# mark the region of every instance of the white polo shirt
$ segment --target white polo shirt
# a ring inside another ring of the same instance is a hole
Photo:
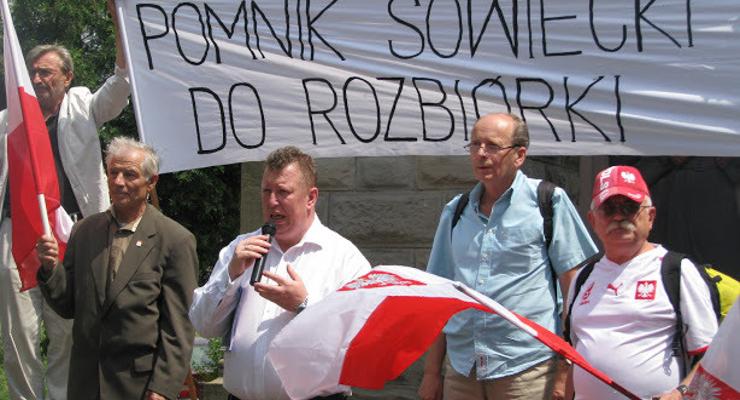
[[[667,250],[658,245],[654,249],[639,255],[621,266],[603,257],[595,266],[592,272],[581,288],[573,304],[571,319],[571,336],[574,346],[591,364],[640,397],[648,398],[670,391],[679,384],[681,371],[679,362],[672,354],[671,345],[675,330],[676,315],[665,291],[661,277],[661,262]],[[681,307],[686,333],[687,350],[691,353],[702,353],[711,341],[717,329],[717,323],[706,284],[690,261],[683,259],[681,267],[681,282],[680,289]],[[595,378],[580,368],[574,368],[575,399],[624,399],[623,395]],[[570,286],[569,300],[573,297],[574,285]]]

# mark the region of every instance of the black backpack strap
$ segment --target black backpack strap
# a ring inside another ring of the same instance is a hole
[[[602,257],[602,253],[597,253],[580,263],[576,268],[582,268],[575,277],[573,296],[568,304],[568,311],[565,320],[563,334],[564,338],[567,342],[572,344],[570,336],[571,330],[571,316],[573,305],[579,294],[580,290],[590,275],[597,261]]]
[[[673,308],[676,316],[675,333],[672,342],[671,347],[673,355],[683,360],[682,365],[681,378],[685,377],[688,371],[688,357],[686,357],[686,353],[684,345],[684,338],[683,321],[681,309],[680,291],[681,271],[681,262],[686,256],[680,253],[668,251],[664,257],[661,264],[661,276],[663,283],[664,289]]]
[[[549,249],[553,236],[553,218],[554,214],[552,198],[556,185],[543,179],[538,185],[537,190],[537,196],[539,209],[540,213],[543,218],[543,229],[545,237],[546,247]]]
[[[451,231],[455,227],[459,220],[465,208],[469,202],[470,192],[464,192],[459,198],[454,211],[451,226]]]
[[[554,215],[553,202],[552,200],[554,191],[556,187],[553,183],[543,180],[541,180],[537,188],[537,197],[538,207],[543,220],[543,230],[545,238],[546,249],[549,251],[553,236],[553,219]],[[557,299],[558,275],[548,257],[548,263],[552,275],[553,291],[556,301]],[[562,293],[563,297],[567,294],[566,293]]]

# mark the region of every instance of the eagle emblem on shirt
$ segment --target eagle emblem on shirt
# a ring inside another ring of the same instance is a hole
[[[635,299],[638,300],[654,300],[655,298],[657,283],[657,281],[653,280],[648,280],[644,281],[638,281],[636,286]]]

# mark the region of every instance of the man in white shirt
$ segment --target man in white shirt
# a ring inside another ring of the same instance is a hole
[[[315,213],[318,196],[315,167],[312,158],[295,147],[289,146],[273,151],[267,158],[261,184],[263,218],[276,224],[276,232],[272,241],[258,230],[238,236],[221,251],[207,283],[196,290],[189,316],[197,331],[205,337],[226,337],[228,345],[225,356],[224,387],[231,395],[231,399],[249,400],[272,399],[288,399],[280,380],[266,355],[271,341],[292,318],[306,307],[370,270],[369,262],[352,243],[321,223]],[[264,257],[264,278],[251,287],[250,278],[255,261]],[[349,387],[337,386],[317,398],[344,399]],[[316,329],[321,329],[321,321],[317,321]]]
[[[645,182],[637,169],[625,166],[613,166],[602,171],[596,176],[592,203],[588,218],[604,247],[605,255],[593,267],[591,272],[575,294],[577,284],[570,286],[568,301],[572,305],[570,319],[570,335],[574,348],[592,364],[626,388],[642,398],[679,399],[685,394],[694,369],[684,376],[681,372],[690,368],[671,350],[676,331],[677,315],[664,287],[660,264],[668,251],[661,246],[647,241],[656,214]],[[685,351],[691,356],[700,356],[706,349],[718,327],[708,288],[694,265],[687,259],[682,259],[680,271],[680,306],[683,324]],[[573,384],[577,399],[623,399],[622,395],[578,367],[573,372]],[[585,268],[578,273],[582,274],[589,269]]]

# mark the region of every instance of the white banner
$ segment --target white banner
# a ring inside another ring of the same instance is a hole
[[[124,29],[139,134],[161,154],[163,172],[262,159],[272,150],[290,143],[317,157],[414,155],[462,155],[476,117],[489,112],[510,110],[527,120],[531,137],[530,155],[740,155],[740,2],[723,0],[347,0],[159,1],[117,0]]]

